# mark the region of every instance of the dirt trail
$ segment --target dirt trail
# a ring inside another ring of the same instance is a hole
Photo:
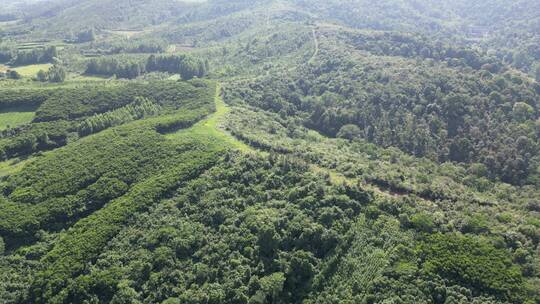
[[[311,64],[316,58],[319,52],[319,43],[315,29],[312,29],[312,34],[313,36],[315,49],[313,54],[311,58],[309,59],[308,64]]]

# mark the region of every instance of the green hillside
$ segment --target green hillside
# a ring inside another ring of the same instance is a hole
[[[17,1],[0,2],[0,304],[47,303],[156,303],[160,304],[283,303],[317,303],[540,304],[540,104],[539,3],[533,0],[423,0],[325,0],[120,0],[59,0]]]

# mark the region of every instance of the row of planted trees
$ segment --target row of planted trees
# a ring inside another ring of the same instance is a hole
[[[134,79],[148,72],[167,72],[181,75],[182,79],[187,80],[197,77],[203,77],[207,75],[209,68],[209,64],[207,60],[187,55],[181,55],[159,56],[151,55],[145,62],[135,61],[129,61],[116,58],[107,58],[93,59],[88,62],[86,72],[87,74],[111,76],[115,76],[119,78]]]
[[[58,57],[58,53],[57,48],[53,46],[42,48],[35,48],[31,50],[18,50],[13,46],[5,45],[0,47],[0,62],[4,63],[8,63],[12,65],[23,65],[44,63],[53,62],[54,58]]]

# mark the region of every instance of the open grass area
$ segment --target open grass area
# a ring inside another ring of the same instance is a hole
[[[30,161],[30,159],[21,160],[19,159],[12,159],[1,162],[0,163],[0,178],[11,175],[18,172],[19,171],[24,167],[24,165]]]
[[[121,36],[128,38],[128,39],[141,34],[145,33],[145,31],[133,30],[107,30],[104,32]]]
[[[35,112],[16,112],[18,111],[10,112],[4,112],[0,111],[0,130],[2,130],[6,129],[10,127],[14,127],[19,125],[31,122],[34,117]]]
[[[230,109],[224,102],[221,96],[221,89],[220,85],[216,85],[216,94],[215,99],[216,111],[190,128],[188,129],[183,129],[171,134],[165,135],[170,139],[182,138],[186,132],[188,132],[193,135],[202,137],[206,136],[210,136],[220,140],[234,148],[243,152],[247,152],[254,153],[252,152],[260,153],[246,144],[238,140],[221,128],[221,124],[223,120],[230,111]]]
[[[48,64],[38,64],[23,66],[13,68],[13,70],[17,71],[21,76],[26,77],[33,77],[41,70],[47,71],[52,65],[47,63]]]

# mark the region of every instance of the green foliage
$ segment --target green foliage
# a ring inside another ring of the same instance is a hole
[[[439,162],[452,161],[466,163],[481,163],[486,166],[489,178],[519,185],[527,183],[537,175],[538,159],[538,142],[533,125],[525,122],[538,120],[538,94],[535,83],[520,75],[499,68],[492,71],[488,77],[482,77],[490,66],[503,66],[498,59],[466,50],[458,50],[439,44],[435,45],[422,38],[399,33],[375,33],[360,31],[348,31],[320,25],[317,29],[318,48],[316,64],[303,65],[291,72],[279,67],[251,81],[236,82],[225,92],[225,100],[232,102],[241,100],[250,105],[278,113],[283,116],[293,116],[303,120],[304,125],[332,137],[337,136],[342,127],[346,131],[354,124],[360,131],[354,129],[355,136],[385,147],[397,147],[417,157],[426,157]],[[430,55],[423,54],[423,49],[428,49]]]
[[[11,109],[8,111],[4,111],[0,112],[0,131],[4,131],[4,130],[8,129],[31,122],[34,116],[34,112],[27,110],[32,110],[24,107],[17,109]]]
[[[34,32],[45,33],[48,37],[69,38],[80,32],[84,38],[91,37],[91,32],[95,29],[96,34],[101,34],[97,29],[138,29],[167,21],[172,21],[192,11],[187,9],[191,6],[189,2],[181,2],[166,0],[152,0],[134,3],[126,0],[115,1],[105,0],[85,0],[77,3],[57,2],[51,2],[25,7],[24,14],[29,25],[34,28]],[[49,13],[54,10],[54,14]]]
[[[524,222],[530,209],[524,209],[527,201],[539,194],[534,187],[514,187],[509,185],[489,182],[485,191],[480,194],[476,188],[464,185],[464,177],[483,175],[486,168],[476,165],[468,169],[448,163],[441,166],[423,159],[414,158],[394,149],[381,149],[362,140],[350,142],[338,139],[329,139],[294,124],[290,118],[258,110],[253,111],[240,107],[235,107],[227,124],[233,134],[260,149],[302,156],[304,160],[318,167],[340,183],[346,181],[354,183],[358,180],[373,185],[384,199],[378,199],[375,204],[366,208],[366,216],[375,220],[382,216],[389,217],[394,221],[399,217],[398,228],[425,233],[441,231],[461,231],[471,234],[494,235],[505,242],[497,246],[510,250],[511,244],[528,244],[526,248],[535,248],[536,230],[524,227],[520,233],[516,222]],[[347,271],[354,268],[350,263],[343,266],[343,273],[331,280],[325,276],[317,280],[317,286],[329,285],[328,289],[314,297],[318,301],[326,300],[332,302],[347,301],[360,302],[364,299],[372,299],[376,302],[392,298],[396,300],[431,303],[431,298],[446,293],[447,299],[457,299],[463,303],[474,301],[487,301],[495,295],[478,296],[475,292],[484,290],[479,288],[472,292],[457,285],[445,283],[446,275],[439,278],[425,277],[417,271],[422,268],[417,263],[414,247],[417,241],[395,231],[407,249],[403,256],[409,258],[396,260],[386,258],[377,263],[373,260],[367,260],[367,267],[379,265],[378,271],[389,274],[380,276],[378,280],[370,280],[368,274],[371,270],[358,270],[358,279],[352,281]],[[380,244],[381,232],[374,232],[373,254],[389,253],[392,247]],[[363,249],[369,248],[363,241],[343,239],[344,247],[358,246]],[[501,222],[497,219],[503,210],[514,215],[510,221]],[[357,286],[347,286],[344,292],[343,282],[356,282]],[[355,252],[350,254],[356,262],[362,254]],[[334,264],[345,260],[342,255],[337,255]],[[509,241],[507,232],[510,228],[515,231]],[[536,210],[534,201],[529,204],[532,211]],[[359,283],[365,278],[369,283]],[[360,231],[368,230],[363,225]],[[516,205],[512,201],[521,202]],[[318,292],[320,287],[314,287]]]
[[[417,230],[423,232],[430,232],[434,229],[434,225],[432,217],[428,214],[422,213],[417,213],[419,214],[414,214],[410,220],[410,225]]]
[[[66,74],[67,74],[64,68],[63,67],[54,65],[48,70],[47,77],[50,82],[59,83],[64,82],[66,78]]]
[[[7,109],[17,107],[25,107],[36,108],[48,98],[53,91],[49,89],[33,88],[9,88],[7,89],[2,89],[0,96],[0,107],[3,109]]]
[[[147,71],[163,71],[171,73],[177,73],[181,75],[182,79],[188,80],[197,77],[204,77],[208,71],[208,61],[203,61],[202,59],[187,55],[175,56],[157,56],[151,55],[148,59],[146,66]]]
[[[48,63],[52,62],[54,58],[58,57],[58,52],[56,46],[49,46],[51,47],[34,49],[30,51],[17,51],[17,52],[11,63],[14,65],[25,65],[43,63]]]
[[[513,109],[513,114],[515,119],[519,122],[524,122],[534,117],[534,115],[535,111],[533,107],[526,103],[522,102],[518,102],[514,104]]]
[[[10,129],[4,131],[5,137],[0,138],[0,157],[4,158],[9,158],[27,155],[37,151],[42,151],[61,146],[67,144],[70,130],[74,127],[73,123],[63,120],[57,120],[57,121],[41,123],[34,123],[23,125]]]
[[[19,72],[18,72],[14,70],[9,70],[7,73],[7,77],[10,79],[17,80],[21,79],[22,77]]]
[[[16,51],[13,45],[5,44],[0,44],[0,62],[3,63],[7,63],[13,59],[16,55]]]
[[[489,229],[489,225],[486,217],[481,215],[475,215],[471,216],[468,216],[464,219],[462,224],[461,231],[464,233],[480,233],[487,232]]]
[[[95,40],[95,38],[96,40],[94,28],[83,31],[82,31],[77,34],[76,41],[79,43],[91,42]]]
[[[197,87],[189,83],[175,85],[175,93],[183,95],[174,101],[178,109],[162,117],[143,120],[85,138],[55,152],[38,158],[16,174],[10,177],[1,185],[3,192],[9,199],[0,204],[0,234],[13,243],[34,235],[37,230],[67,225],[73,220],[106,204],[109,200],[121,195],[127,190],[126,186],[131,187],[138,182],[159,171],[160,166],[170,167],[179,148],[172,145],[157,131],[174,130],[178,127],[189,127],[213,110],[215,86],[200,82]],[[154,104],[146,100],[141,100],[133,106],[128,106],[101,116],[90,118],[90,123],[94,122],[97,129],[91,129],[95,132],[107,127],[130,121],[134,118],[143,118],[141,110],[147,114],[157,109]],[[39,143],[28,141],[26,149],[39,149]],[[190,99],[190,93],[195,94],[196,102]],[[31,205],[26,208],[19,208],[21,203]],[[13,140],[22,140],[20,134]],[[102,125],[94,121],[102,121]],[[123,118],[115,120],[116,116]],[[29,131],[37,132],[35,128]],[[55,130],[60,129],[57,124]]]
[[[196,149],[177,156],[175,160],[179,165],[169,167],[169,169],[136,185],[125,195],[113,201],[104,208],[96,212],[91,216],[79,221],[55,247],[44,257],[43,261],[47,266],[43,272],[38,273],[30,296],[33,301],[44,302],[53,301],[67,302],[78,301],[78,296],[62,290],[65,285],[65,278],[78,274],[85,269],[86,261],[92,260],[99,255],[102,249],[112,237],[120,231],[123,225],[133,213],[144,210],[157,201],[167,193],[184,181],[193,178],[214,162],[217,156],[219,149],[204,145],[197,147],[201,142],[196,143],[189,139],[184,144]],[[202,142],[207,144],[211,142]]]
[[[84,49],[85,53],[96,52],[110,54],[121,54],[125,53],[129,54],[140,53],[164,53],[167,49],[169,43],[161,39],[149,38],[124,38],[114,37],[114,39],[96,42],[92,45],[88,46],[88,50]]]
[[[485,240],[457,234],[434,234],[426,239],[420,248],[423,259],[423,268],[427,273],[440,275],[461,285],[473,288],[488,294],[492,294],[501,299],[518,303],[523,300],[523,279],[519,267],[512,264],[508,253],[502,249],[498,249]]]
[[[374,284],[385,276],[385,270],[391,262],[391,253],[411,242],[411,233],[399,231],[399,222],[391,218],[381,217],[376,222],[372,222],[361,216],[345,236],[341,239],[336,251],[332,257],[326,260],[321,271],[315,280],[314,292],[312,292],[307,303],[329,303],[352,302],[361,302],[371,298]]]
[[[47,72],[46,72],[43,70],[39,70],[37,74],[36,75],[36,79],[41,82],[45,82],[49,79],[48,78]]]
[[[98,75],[115,76],[119,78],[124,78],[133,79],[147,72],[166,72],[181,75],[182,79],[186,80],[190,80],[195,77],[201,78],[207,75],[209,67],[208,62],[196,57],[188,55],[162,56],[151,55],[145,62],[122,62],[114,58],[91,59],[88,63],[85,74]]]
[[[342,138],[350,140],[356,139],[361,137],[362,133],[361,129],[357,126],[352,124],[342,126],[336,136],[339,138]]]
[[[36,80],[43,82],[49,81],[55,83],[61,83],[65,81],[67,74],[66,70],[62,67],[60,66],[54,65],[46,72],[43,70],[39,70],[37,74],[36,75]]]
[[[84,86],[76,87],[61,88],[54,90],[30,90],[13,99],[9,98],[20,93],[16,91],[8,91],[5,101],[8,105],[40,105],[33,120],[32,124],[4,131],[5,137],[0,138],[0,156],[9,158],[24,155],[65,145],[77,130],[80,123],[75,121],[97,114],[103,113],[124,107],[133,102],[139,97],[147,98],[152,101],[160,101],[156,104],[168,111],[174,111],[183,106],[189,108],[198,104],[199,99],[211,100],[213,96],[212,90],[203,90],[208,85],[202,81],[195,81],[190,84],[183,82],[163,81],[165,82],[137,83],[104,85],[88,84]],[[163,129],[174,129],[174,120],[165,120],[157,127]],[[103,121],[100,126],[105,127],[119,123]],[[115,114],[104,115],[105,120],[113,118]],[[155,109],[145,108],[145,110],[154,113]],[[115,113],[121,116],[126,110]],[[178,123],[178,127],[182,127],[182,123]],[[0,104],[4,101],[0,97]],[[214,106],[210,102],[206,105]]]
[[[145,98],[136,98],[134,102],[124,107],[111,111],[95,115],[86,119],[79,124],[78,131],[80,135],[86,135],[98,132],[107,128],[127,123],[131,121],[140,119],[160,113],[161,107],[158,105]]]
[[[118,78],[122,78],[133,79],[138,77],[145,72],[146,68],[143,63],[135,62],[121,62],[114,58],[109,59],[107,58],[103,58],[99,59],[92,59],[88,62],[85,74],[96,75],[115,76]]]
[[[292,158],[273,156],[266,158],[236,154],[228,154],[202,175],[197,177],[199,171],[192,166],[201,161],[202,154],[211,153],[213,159],[222,153],[222,142],[213,137],[202,138],[185,130],[183,139],[176,137],[185,143],[196,144],[189,150],[185,150],[180,162],[175,162],[186,171],[166,170],[155,183],[136,186],[126,194],[75,225],[42,261],[47,269],[39,274],[31,300],[73,302],[89,301],[95,297],[107,302],[126,293],[125,282],[129,280],[129,288],[133,289],[134,300],[143,299],[156,303],[166,302],[206,301],[213,303],[234,302],[297,302],[309,292],[312,278],[319,270],[321,261],[331,253],[340,235],[348,229],[350,223],[369,199],[361,189],[356,189],[357,196],[350,195],[355,189],[331,185],[321,176],[307,171],[305,165]],[[139,189],[154,192],[169,186],[169,181],[174,181],[174,194],[172,200],[164,200],[161,194],[148,198]],[[126,225],[116,221],[120,206],[130,210],[133,219]],[[113,223],[119,234],[106,245],[97,246],[98,237],[112,234]],[[122,260],[125,267],[108,268],[115,259]],[[83,261],[94,261],[89,268]],[[267,200],[265,196],[271,194],[273,199]],[[217,148],[213,153],[208,147]],[[190,177],[181,177],[189,173]]]
[[[535,1],[463,0],[450,1],[226,0],[198,1],[153,0],[143,1],[111,0],[47,1],[21,6],[8,0],[0,19],[22,18],[16,22],[0,22],[0,53],[1,71],[16,70],[22,80],[0,79],[0,88],[0,160],[0,303],[535,303],[540,302],[539,281],[540,203],[539,108],[540,84],[532,78],[540,59],[538,48],[538,5]],[[220,79],[225,89],[221,100],[221,86],[205,80],[184,80],[205,77]],[[12,68],[17,63],[52,62]]]

